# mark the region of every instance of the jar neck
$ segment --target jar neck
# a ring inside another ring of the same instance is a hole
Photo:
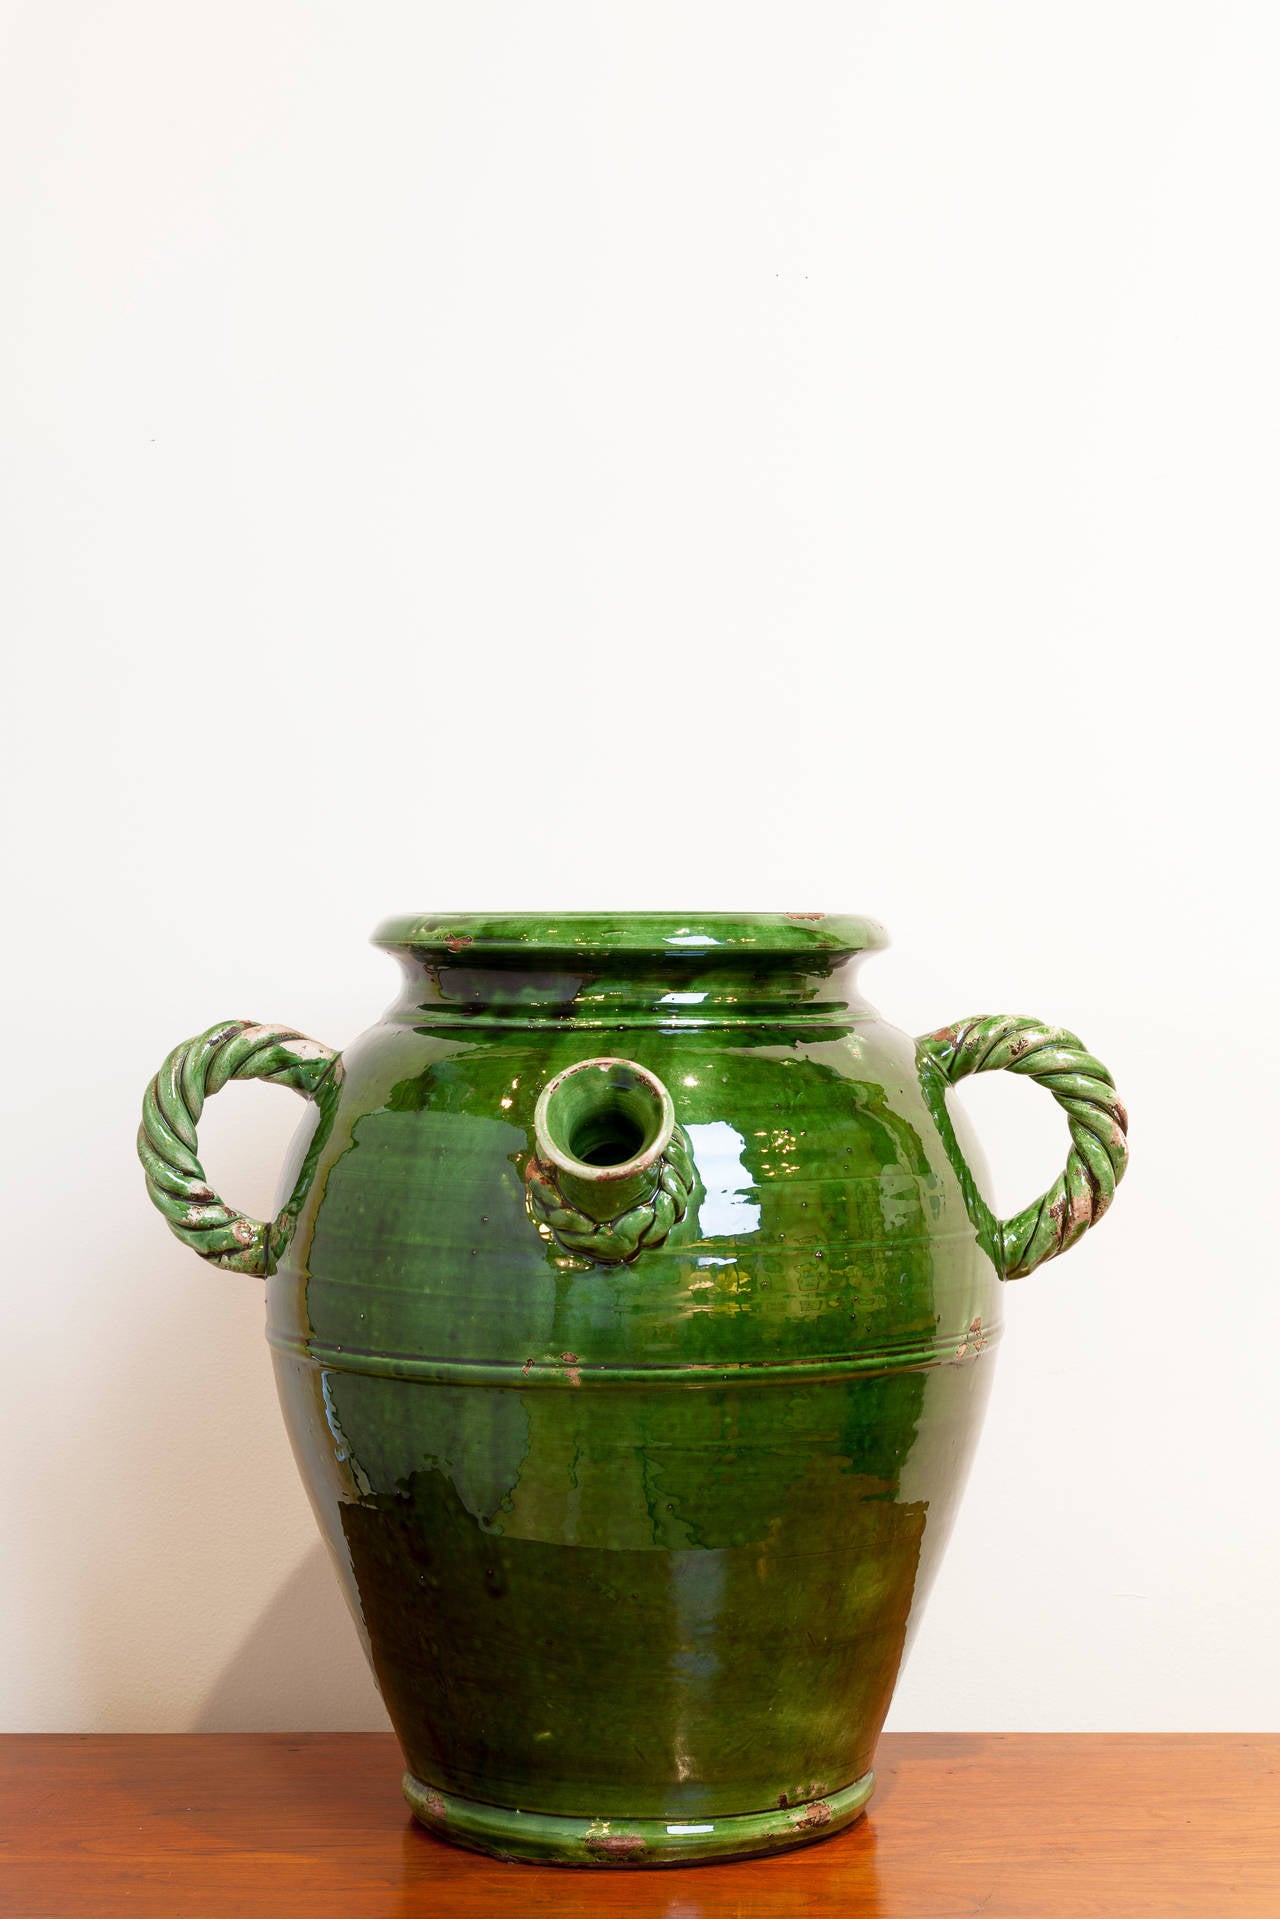
[[[583,1029],[643,1025],[674,1029],[710,1025],[798,1022],[805,1025],[841,1026],[876,1014],[856,988],[855,977],[862,955],[692,956],[683,959],[646,955],[585,955],[568,960],[547,954],[450,956],[391,947],[403,973],[402,992],[386,1016],[393,1021],[432,1026],[460,1023],[575,1026]]]

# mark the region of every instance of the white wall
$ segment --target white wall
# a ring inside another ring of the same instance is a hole
[[[484,4],[11,0],[0,13],[0,300],[8,878],[5,1229],[0,1723],[13,1728],[353,1727],[383,1723],[314,1534],[273,1401],[257,1282],[205,1272],[147,1208],[132,1146],[141,1087],[170,1044],[224,1015],[286,1020],[341,1046],[391,997],[392,969],[364,940],[384,911],[475,906],[825,906],[883,917],[896,942],[865,974],[872,998],[910,1032],[977,1010],[1030,1011],[1071,1026],[1112,1064],[1132,1107],[1134,1166],[1113,1215],[1068,1258],[1013,1289],[994,1403],[958,1531],[894,1712],[900,1728],[1254,1728],[1280,1725],[1275,1119],[1273,706],[1280,397],[1275,10],[1266,4],[654,4]],[[274,1088],[235,1087],[211,1106],[201,1135],[211,1173],[240,1204],[265,1212],[298,1106]],[[968,1086],[1006,1211],[1049,1182],[1066,1146],[1053,1103],[1025,1084]]]

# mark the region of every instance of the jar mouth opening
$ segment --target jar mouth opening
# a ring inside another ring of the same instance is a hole
[[[712,911],[703,913],[674,912],[464,913],[392,916],[377,927],[371,943],[389,950],[408,950],[463,964],[505,955],[644,955],[674,960],[712,955],[725,959],[814,955],[828,963],[841,957],[884,947],[889,941],[884,928],[873,919],[851,915]]]

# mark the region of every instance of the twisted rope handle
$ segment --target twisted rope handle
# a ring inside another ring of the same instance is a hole
[[[1003,1279],[1020,1278],[1073,1245],[1107,1210],[1127,1166],[1127,1114],[1108,1069],[1070,1032],[1023,1016],[982,1016],[945,1028],[916,1041],[920,1051],[937,1064],[950,1085],[973,1073],[1001,1068],[1032,1077],[1051,1092],[1068,1117],[1072,1143],[1064,1173],[1040,1199],[997,1227]]]
[[[285,1085],[311,1098],[339,1056],[335,1051],[288,1028],[229,1020],[173,1049],[146,1090],[137,1144],[149,1195],[175,1235],[220,1269],[264,1275],[272,1270],[268,1224],[230,1208],[209,1186],[197,1153],[196,1127],[206,1099],[232,1079],[262,1079]]]

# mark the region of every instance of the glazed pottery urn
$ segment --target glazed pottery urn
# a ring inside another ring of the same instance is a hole
[[[215,1266],[267,1278],[267,1328],[285,1420],[302,1475],[405,1757],[404,1791],[417,1818],[446,1839],[508,1858],[599,1866],[655,1865],[767,1853],[838,1831],[871,1797],[873,1753],[904,1652],[950,1527],[982,1416],[1001,1326],[1001,1286],[1070,1247],[1106,1209],[1126,1165],[1125,1116],[1109,1072],[1071,1033],[1026,1017],[977,1016],[915,1040],[888,1026],[859,994],[858,963],[886,940],[875,921],[815,914],[428,915],[387,921],[374,940],[400,962],[403,989],[383,1019],[341,1055],[286,1028],[227,1020],[173,1050],[147,1091],[139,1146],[151,1196],[177,1235]],[[946,1091],[960,1077],[997,1067],[1038,1080],[1066,1112],[1072,1142],[1064,1174],[1010,1220],[994,1217],[974,1177],[975,1151]],[[308,1101],[270,1223],[246,1218],[208,1188],[196,1134],[204,1099],[234,1077],[283,1082]]]

